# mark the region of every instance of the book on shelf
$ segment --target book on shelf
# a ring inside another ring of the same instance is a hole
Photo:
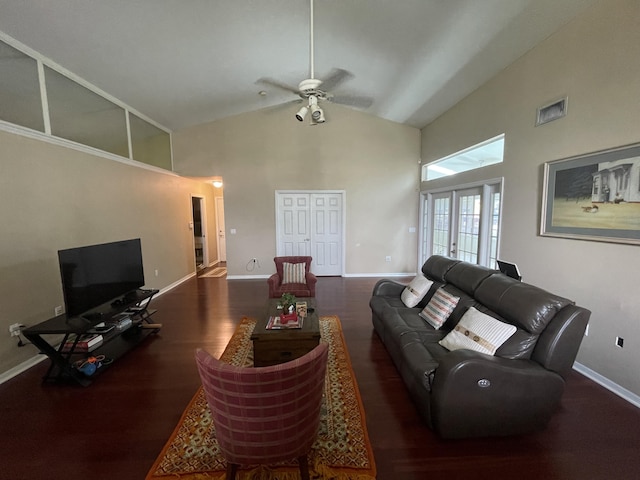
[[[270,330],[273,329],[298,329],[302,328],[303,319],[299,317],[294,313],[294,314],[270,316],[267,324],[266,329]]]
[[[62,348],[62,352],[68,353],[72,351],[75,352],[81,352],[79,353],[89,352],[93,350],[102,344],[103,340],[103,336],[100,334],[95,334],[91,335],[81,335],[76,343],[76,337],[68,339],[64,344]]]

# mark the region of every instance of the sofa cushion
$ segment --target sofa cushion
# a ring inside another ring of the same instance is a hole
[[[388,307],[395,308],[406,308],[400,297],[382,296],[372,296],[369,303],[371,309],[376,315],[381,316],[383,315],[383,311]]]
[[[306,280],[305,276],[306,274],[305,267],[305,263],[293,263],[283,262],[283,277],[282,284],[305,284]]]
[[[498,273],[498,271],[479,265],[467,263],[468,262],[460,262],[450,268],[445,275],[447,283],[453,284],[470,296],[474,296],[474,292],[483,281],[489,277]]]
[[[517,327],[500,321],[471,307],[469,308],[455,328],[443,339],[439,343],[444,347],[451,351],[461,349],[468,349],[491,355],[494,355],[497,349],[510,337],[516,332]]]
[[[422,268],[422,271],[426,277],[441,283],[445,283],[445,275],[452,267],[460,262],[459,260],[437,255],[432,255],[427,259]]]
[[[411,308],[416,306],[423,298],[427,293],[434,282],[419,274],[406,286],[401,295],[401,298],[405,306]]]
[[[418,314],[435,329],[439,329],[447,320],[459,302],[460,298],[449,293],[442,288],[439,288],[422,311]]]
[[[485,280],[476,290],[475,295],[476,299],[508,322],[536,335],[540,335],[557,312],[566,306],[573,303],[569,300],[552,294],[532,285],[526,284],[504,275],[493,275]]]
[[[433,329],[425,324],[423,320],[418,315],[419,311],[414,308],[409,308],[405,307],[393,309],[389,307],[384,310],[383,314],[388,329],[398,333],[409,331],[414,331],[419,332],[423,330],[433,331]]]

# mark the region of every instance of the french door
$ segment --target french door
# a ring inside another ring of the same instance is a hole
[[[342,275],[344,270],[344,228],[343,224],[344,216],[344,192],[322,191],[308,191],[286,192],[276,191],[276,240],[278,256],[304,255],[313,257],[312,272],[318,276]]]
[[[501,180],[491,183],[448,190],[427,192],[422,195],[421,216],[421,259],[422,263],[432,254],[442,255],[495,268],[498,249],[501,203]]]

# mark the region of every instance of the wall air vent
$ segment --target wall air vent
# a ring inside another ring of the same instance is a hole
[[[552,103],[544,106],[537,109],[536,126],[542,125],[558,119],[564,117],[567,113],[567,109],[568,97],[565,97]]]

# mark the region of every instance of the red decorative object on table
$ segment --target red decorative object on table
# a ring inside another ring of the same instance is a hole
[[[288,314],[281,314],[280,317],[281,324],[286,324],[289,322],[295,322],[299,319],[298,318],[296,313],[292,313]]]

